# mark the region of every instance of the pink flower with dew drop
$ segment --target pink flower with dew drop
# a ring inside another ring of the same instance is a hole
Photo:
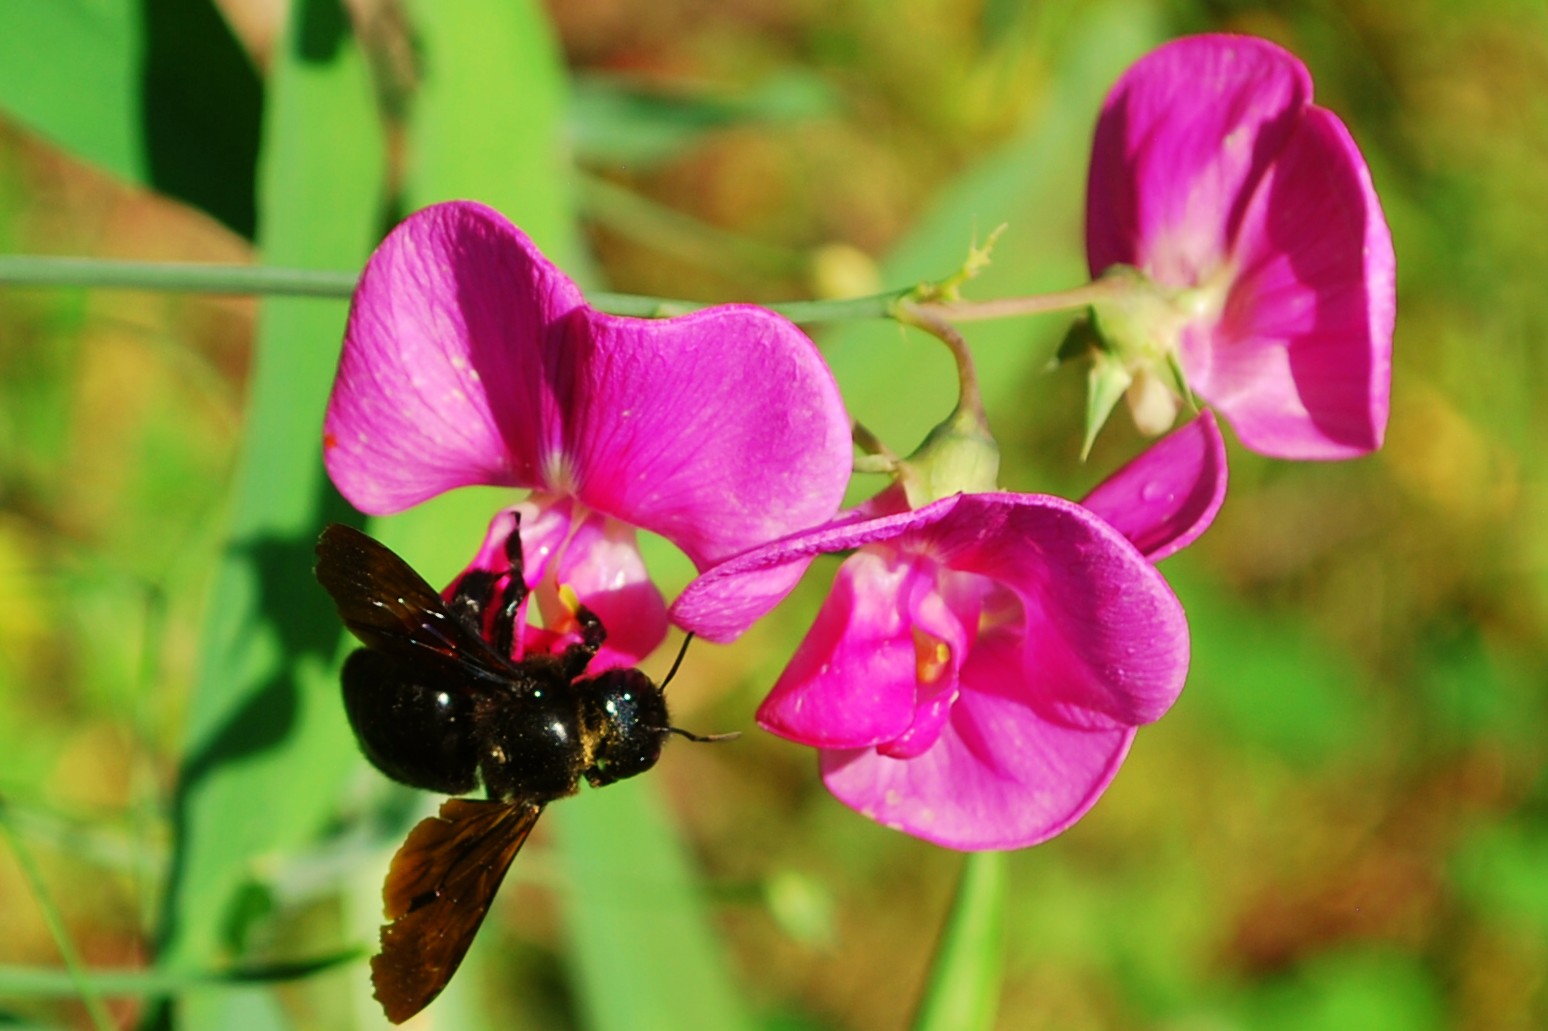
[[[833,517],[841,501],[852,463],[849,423],[836,383],[814,345],[790,322],[761,308],[731,304],[661,321],[610,316],[589,307],[575,285],[502,215],[477,203],[455,201],[418,212],[394,229],[372,256],[357,287],[324,427],[325,463],[343,497],[367,514],[392,514],[454,487],[489,484],[531,490],[519,509],[527,579],[552,628],[571,616],[558,597],[562,584],[600,616],[610,635],[599,665],[636,663],[665,637],[667,610],[637,551],[635,527],[657,533],[680,547],[701,571],[739,552]],[[473,569],[504,568],[503,546],[515,509],[497,514]]]
[[[1135,297],[1096,307],[1098,326],[1130,377],[1129,398],[1143,429],[1164,429],[1179,407],[1169,366],[1175,361],[1189,388],[1220,411],[1249,449],[1291,459],[1347,459],[1381,447],[1388,415],[1395,300],[1393,244],[1366,165],[1345,126],[1333,113],[1312,103],[1311,75],[1298,59],[1273,43],[1246,36],[1206,35],[1181,39],[1154,50],[1126,71],[1107,97],[1096,130],[1087,193],[1087,252],[1093,277],[1123,265],[1138,270],[1157,304],[1135,303]]]
[[[1188,633],[1182,607],[1152,563],[1182,548],[1206,529],[1225,497],[1225,454],[1215,420],[1207,413],[1152,447],[1092,493],[1083,505],[1045,495],[1007,493],[958,494],[907,511],[896,488],[888,490],[868,511],[737,556],[693,581],[673,607],[677,622],[715,641],[734,638],[778,599],[746,586],[789,564],[804,565],[814,554],[859,549],[844,561],[814,625],[759,711],[759,723],[777,735],[818,748],[825,786],[842,802],[879,822],[947,847],[965,850],[1006,849],[1036,844],[1064,830],[1090,809],[1121,765],[1138,726],[1161,717],[1181,692],[1188,663]]]

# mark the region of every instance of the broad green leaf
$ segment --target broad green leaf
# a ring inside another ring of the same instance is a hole
[[[242,235],[252,236],[255,228],[255,168],[263,93],[255,68],[210,0],[0,0],[0,108],[42,135],[116,175],[205,210]]]
[[[138,75],[144,48],[136,3],[131,0],[0,0],[0,99],[7,114],[91,162],[132,181],[143,182]]]
[[[575,181],[565,135],[566,76],[558,47],[540,5],[526,0],[414,0],[410,7],[423,79],[409,105],[410,144],[405,192],[409,210],[457,198],[475,199],[501,210],[525,231],[549,257],[577,279],[588,276],[576,216]]]
[[[563,899],[585,1026],[600,1031],[673,1031],[683,1028],[711,1028],[730,1031],[751,1026],[729,976],[724,950],[711,933],[704,897],[693,880],[691,860],[674,832],[654,781],[648,776],[589,791],[552,808],[548,816],[557,824],[560,859],[572,883]],[[671,746],[662,762],[671,762]]]
[[[564,137],[567,84],[559,52],[537,3],[506,0],[418,0],[410,7],[423,59],[423,86],[410,103],[408,205],[410,209],[456,197],[480,200],[504,211],[582,286],[594,285],[590,264],[580,245],[573,170]],[[627,1029],[746,1026],[726,966],[711,934],[688,860],[648,778],[556,803],[542,818],[555,833],[555,852],[573,887],[562,896],[573,980],[589,1027]],[[451,578],[472,555],[493,512],[517,499],[510,491],[460,490],[383,523],[381,535],[437,584]],[[487,1019],[469,996],[479,981],[462,973],[437,1005],[458,1027]],[[476,943],[468,962],[487,962]]]
[[[175,803],[175,854],[159,965],[175,970],[206,968],[243,953],[244,901],[264,859],[311,839],[335,810],[344,774],[359,761],[339,703],[333,663],[341,633],[330,603],[312,578],[313,546],[320,525],[347,512],[321,473],[319,428],[347,311],[343,302],[275,298],[264,302],[247,409],[247,434],[234,485],[228,550],[215,577]],[[338,0],[298,0],[273,65],[262,167],[262,252],[268,263],[306,267],[358,267],[374,240],[380,215],[384,148],[366,69]],[[266,1027],[277,1012],[261,989],[229,990],[210,988],[185,995],[182,1027]]]

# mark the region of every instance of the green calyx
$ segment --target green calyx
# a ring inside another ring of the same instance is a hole
[[[905,491],[910,507],[916,509],[936,500],[959,493],[984,493],[998,490],[999,450],[982,416],[959,408],[951,417],[933,429],[915,452],[908,458],[898,463],[897,476]]]
[[[1179,290],[1165,289],[1133,267],[1113,266],[1102,277],[1115,286],[1108,298],[1092,305],[1089,322],[1080,333],[1072,333],[1059,353],[1062,361],[1086,354],[1093,360],[1088,376],[1087,423],[1082,452],[1084,458],[1120,398],[1126,400],[1137,428],[1147,436],[1156,436],[1170,428],[1183,404],[1193,407],[1193,397],[1178,359],[1179,346],[1185,326],[1217,315],[1222,298],[1208,286]]]

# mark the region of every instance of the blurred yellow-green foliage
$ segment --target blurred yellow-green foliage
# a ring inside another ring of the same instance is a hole
[[[1190,611],[1195,663],[1181,703],[1140,737],[1124,770],[1095,811],[1058,840],[1013,856],[1002,1028],[1528,1029],[1548,1026],[1548,586],[1548,223],[1548,12],[1536,1],[1137,0],[1107,4],[950,0],[548,0],[546,14],[563,60],[567,154],[545,187],[579,202],[585,239],[569,263],[578,277],[613,290],[698,299],[775,300],[942,276],[1008,210],[1016,211],[983,290],[1075,286],[1083,270],[1079,217],[1091,115],[1111,76],[1147,44],[1193,31],[1249,31],[1282,42],[1310,65],[1321,103],[1343,116],[1368,158],[1395,237],[1400,287],[1391,426],[1380,454],[1341,465],[1285,465],[1232,449],[1230,498],[1211,533],[1163,567]],[[172,813],[206,618],[226,604],[214,572],[231,528],[259,306],[253,299],[0,287],[0,799],[88,967],[139,968],[150,962],[173,848]],[[898,1028],[909,1019],[961,859],[872,825],[826,798],[809,753],[754,732],[732,747],[672,750],[652,777],[699,868],[732,976],[760,1028]],[[110,174],[112,146],[85,159],[47,127],[122,104],[80,81],[54,81],[44,71],[0,96],[0,253],[255,262],[252,215],[213,185]],[[314,956],[368,939],[339,934],[316,885],[349,881],[367,916],[406,804],[355,768],[321,828],[251,860],[252,911],[221,915],[229,956]],[[1126,428],[1109,428],[1086,468],[1077,463],[1081,388],[1075,373],[1041,371],[1063,327],[1053,320],[973,328],[1011,488],[1080,492],[1140,447]],[[541,832],[523,856],[476,951],[491,1025],[558,1028],[586,1023],[554,898],[585,890]],[[356,113],[380,135],[387,194],[401,211],[439,153],[412,114],[448,74],[424,36],[430,3],[360,0],[346,5],[375,93]],[[857,415],[904,451],[939,417],[944,360],[888,325],[820,333]],[[734,647],[695,646],[675,693],[679,722],[706,730],[743,728],[821,598],[823,568],[788,606]],[[36,891],[0,843],[0,1024],[85,1025],[80,1003],[17,990],[14,968],[60,964]],[[272,76],[286,7],[280,0],[219,0],[240,47],[223,56]],[[198,0],[3,0],[0,36],[47,8],[193,9]],[[470,104],[440,129],[467,146],[524,131],[522,122]],[[340,1026],[301,982],[278,993],[279,1026]],[[246,77],[199,72],[233,100],[231,132],[257,117]],[[295,802],[283,774],[248,804],[280,824]],[[367,975],[355,962],[315,982],[358,987]],[[149,1009],[130,995],[110,1002],[125,1024]],[[219,133],[183,142],[219,150]]]

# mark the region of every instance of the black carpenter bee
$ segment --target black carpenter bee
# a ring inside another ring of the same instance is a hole
[[[365,646],[349,655],[341,672],[345,709],[363,753],[383,774],[414,787],[460,796],[482,784],[488,800],[451,798],[414,828],[391,862],[383,890],[385,915],[380,951],[371,962],[374,992],[390,1021],[400,1023],[429,1005],[456,972],[510,865],[547,803],[575,793],[581,778],[598,787],[641,773],[655,764],[670,733],[705,742],[736,735],[701,737],[670,726],[663,690],[638,669],[613,669],[588,677],[585,670],[607,636],[600,619],[582,606],[576,613],[581,639],[561,652],[510,659],[526,588],[518,526],[505,543],[508,570],[464,573],[447,602],[393,551],[352,527],[332,523],[318,540],[316,576],[333,599],[344,624]]]

